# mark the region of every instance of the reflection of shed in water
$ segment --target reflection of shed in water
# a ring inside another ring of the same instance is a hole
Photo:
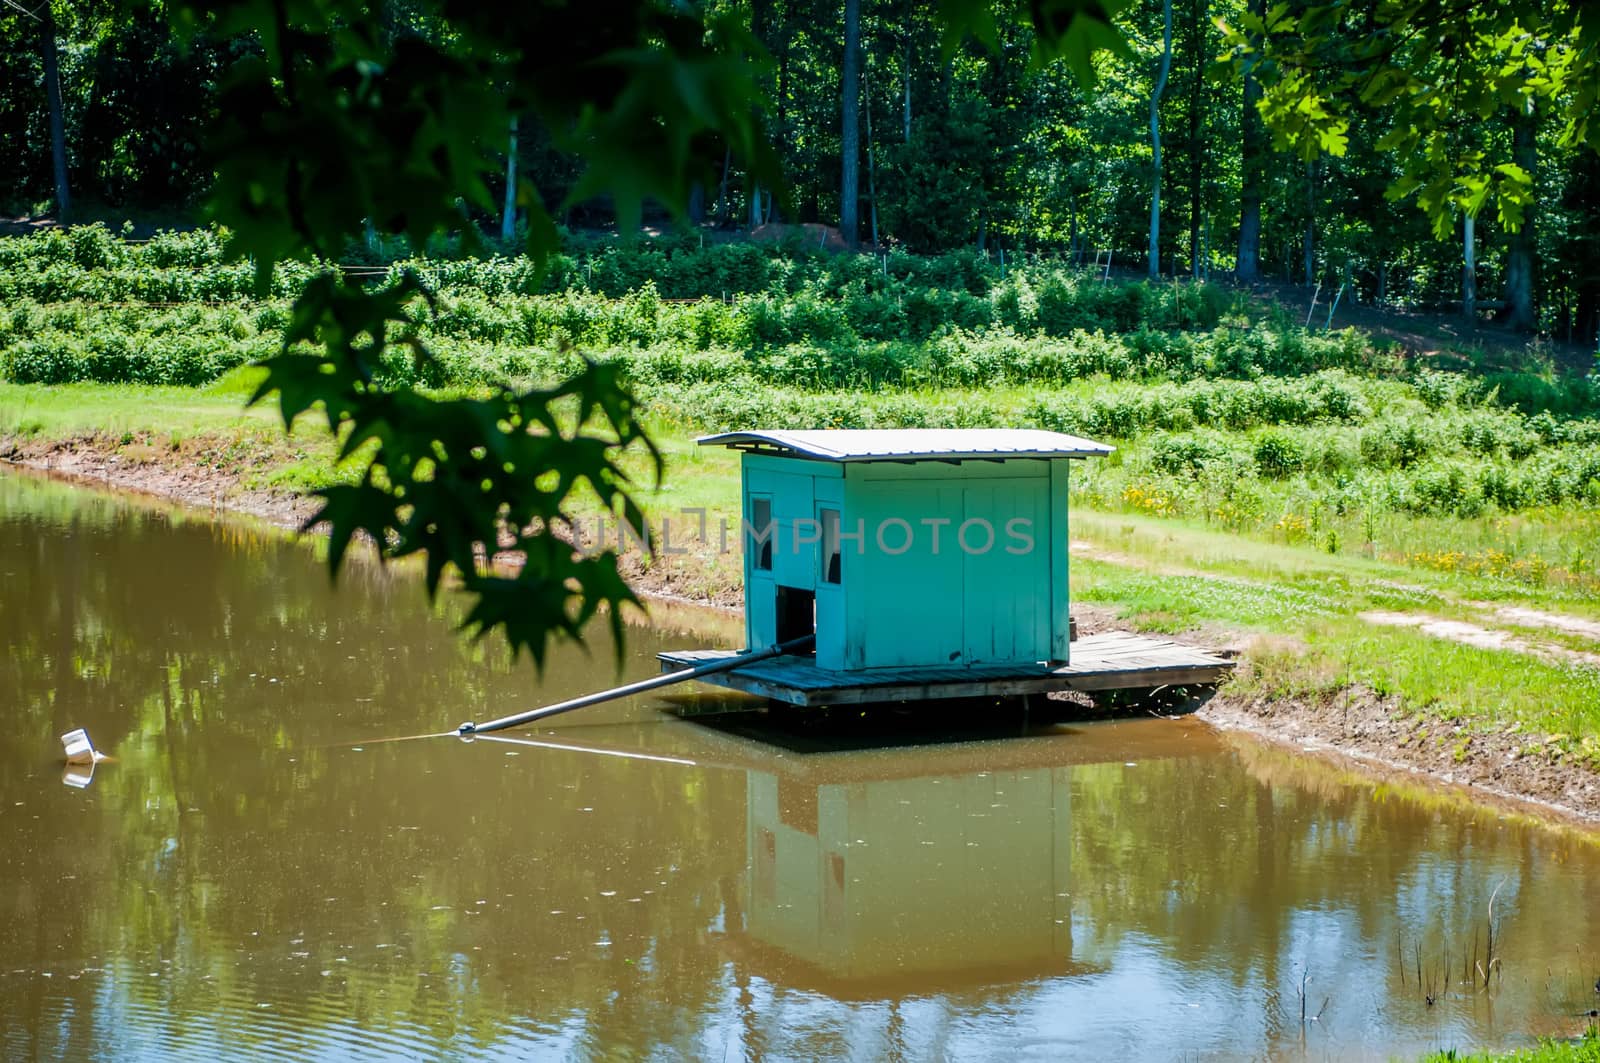
[[[781,757],[737,737],[716,741],[756,765],[747,768],[746,885],[743,927],[728,926],[755,966],[800,961],[820,990],[839,997],[1002,982],[1085,971],[1073,961],[1071,931],[1072,765],[1127,759],[1127,738],[1090,726],[1064,740],[1053,738]],[[1181,733],[1166,738],[1154,731],[1137,756],[1178,756],[1193,752]]]
[[[1046,769],[817,785],[762,772],[748,774],[747,818],[748,890],[746,929],[751,936],[844,980],[1006,968],[1065,970],[1070,960],[1070,801],[1067,771]]]

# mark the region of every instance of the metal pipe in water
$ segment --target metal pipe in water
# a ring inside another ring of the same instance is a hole
[[[586,695],[548,706],[482,723],[463,722],[456,731],[457,736],[464,737],[507,729],[549,717],[717,673],[731,671],[749,664],[809,648],[815,641],[815,634],[810,634],[754,652],[748,652],[683,670],[667,673],[626,685]]]

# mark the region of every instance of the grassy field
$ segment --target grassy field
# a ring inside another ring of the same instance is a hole
[[[974,256],[829,258],[736,245],[704,249],[674,245],[642,248],[576,247],[541,279],[516,260],[417,260],[388,268],[417,268],[437,291],[438,313],[417,312],[416,331],[439,355],[433,364],[384,363],[391,382],[468,393],[495,379],[546,382],[573,364],[575,347],[624,363],[669,466],[665,481],[647,492],[655,517],[673,520],[675,542],[692,522],[680,510],[736,515],[736,458],[692,445],[700,432],[746,426],[1041,426],[1115,442],[1117,454],[1074,473],[1074,595],[1144,630],[1210,633],[1249,645],[1235,694],[1326,703],[1358,688],[1421,718],[1446,724],[1462,758],[1472,755],[1473,735],[1512,735],[1530,753],[1600,767],[1600,380],[1528,351],[1515,361],[1468,351],[1415,358],[1351,332],[1312,331],[1239,293],[1207,285],[1106,284],[1050,262],[1003,270]],[[219,262],[215,238],[202,232],[128,246],[92,229],[0,242],[0,451],[35,456],[69,445],[117,455],[127,464],[201,464],[248,490],[307,489],[348,476],[312,423],[286,437],[269,411],[241,409],[258,377],[243,364],[277,348],[295,275],[263,299],[249,294],[247,269]],[[738,564],[704,545],[650,564],[676,569],[670,588],[692,597],[723,598],[738,581]]]

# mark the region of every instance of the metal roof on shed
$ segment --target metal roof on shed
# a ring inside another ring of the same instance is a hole
[[[1103,456],[1112,452],[1114,447],[1063,433],[1030,429],[834,429],[826,430],[762,430],[725,433],[698,438],[700,445],[724,445],[743,449],[774,448],[790,456],[827,461],[946,461],[968,459],[1037,459]]]

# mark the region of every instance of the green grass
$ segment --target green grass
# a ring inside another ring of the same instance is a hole
[[[259,372],[242,368],[203,388],[88,384],[37,386],[0,382],[0,436],[52,440],[93,433],[115,436],[128,432],[236,432],[254,428],[276,427],[270,408],[245,411],[242,404],[253,390]]]
[[[1425,1063],[1600,1063],[1600,1031],[1592,1026],[1580,1040],[1572,1041],[1545,1040],[1535,1047],[1504,1053],[1464,1053],[1452,1049],[1425,1056]]]
[[[1600,768],[1600,670],[1511,650],[1464,645],[1411,628],[1373,624],[1360,617],[1371,609],[1476,621],[1489,628],[1505,627],[1473,604],[1498,591],[1499,601],[1593,618],[1594,602],[1577,611],[1548,588],[1509,588],[1494,581],[1408,569],[1378,560],[1328,555],[1306,547],[1254,543],[1217,531],[1154,518],[1080,511],[1073,515],[1073,537],[1091,548],[1073,562],[1073,600],[1111,606],[1131,627],[1175,633],[1216,627],[1261,636],[1233,687],[1235,693],[1271,698],[1330,699],[1357,685],[1396,699],[1403,711],[1460,724],[1469,731],[1511,731],[1528,736],[1528,742]],[[1558,639],[1536,629],[1521,629],[1527,641],[1600,654],[1600,642],[1570,633]]]
[[[19,385],[0,382],[0,454],[34,445],[82,445],[98,452],[113,452],[136,463],[208,465],[236,474],[243,489],[276,488],[305,491],[350,477],[353,467],[334,468],[332,444],[304,419],[289,436],[270,404],[247,410],[244,405],[261,375],[255,369],[239,368],[202,389],[122,384]]]

